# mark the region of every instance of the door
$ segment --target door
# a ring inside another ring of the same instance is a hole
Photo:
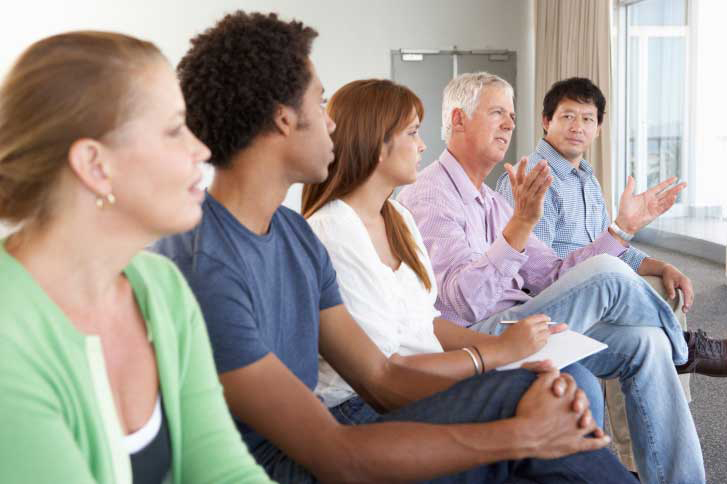
[[[514,87],[516,83],[516,53],[511,51],[432,51],[398,50],[392,52],[392,80],[408,87],[418,95],[424,104],[425,114],[421,129],[421,135],[428,148],[424,155],[421,165],[422,168],[436,160],[445,148],[445,144],[441,137],[442,115],[441,106],[444,87],[454,77],[462,73],[485,71],[497,75],[506,80]],[[504,172],[503,165],[505,161],[513,164],[517,161],[515,152],[516,134],[514,133],[504,161],[495,167],[485,181],[493,189],[497,179]]]

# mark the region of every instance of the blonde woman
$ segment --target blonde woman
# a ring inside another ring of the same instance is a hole
[[[215,372],[204,323],[197,305],[182,276],[169,261],[141,250],[160,236],[192,228],[201,216],[200,164],[210,151],[189,132],[185,124],[185,106],[174,72],[154,44],[119,34],[99,32],[73,32],[50,37],[33,44],[20,56],[0,88],[0,221],[17,226],[16,232],[0,242],[0,478],[3,483],[155,483],[166,481],[179,483],[270,482],[248,454],[229,416]]]

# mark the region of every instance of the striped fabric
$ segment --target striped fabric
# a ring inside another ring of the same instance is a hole
[[[581,160],[579,168],[575,168],[565,159],[543,138],[537,146],[536,151],[529,156],[527,168],[528,173],[542,158],[547,161],[551,169],[553,181],[545,196],[543,217],[534,230],[535,235],[547,245],[551,247],[559,257],[564,258],[573,251],[591,243],[609,227],[610,220],[599,182],[594,175],[593,170],[586,160]],[[619,257],[636,271],[647,254],[631,246]],[[509,179],[506,172],[497,181],[497,190],[512,206],[513,198]]]
[[[499,312],[526,301],[547,287],[578,263],[594,255],[605,253],[618,256],[626,249],[606,231],[592,244],[561,259],[532,233],[523,253],[512,248],[502,235],[502,231],[512,216],[513,210],[504,198],[484,184],[476,188],[459,163],[446,149],[437,161],[422,170],[415,183],[403,189],[398,199],[412,214],[421,233],[432,263],[439,293],[435,307],[442,313],[442,317],[463,326],[469,326]]]

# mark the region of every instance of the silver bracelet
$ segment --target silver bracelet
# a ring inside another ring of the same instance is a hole
[[[482,354],[479,349],[475,344],[471,348],[476,352],[479,358],[481,365],[481,373],[484,373],[486,369],[484,361]]]
[[[634,238],[634,234],[626,232],[617,225],[615,221],[614,220],[609,227],[610,228],[620,237],[625,241],[629,241]]]
[[[480,368],[480,364],[473,352],[468,348],[466,347],[460,348],[467,353],[470,357],[472,361],[475,368],[475,375],[480,374],[482,373]]]

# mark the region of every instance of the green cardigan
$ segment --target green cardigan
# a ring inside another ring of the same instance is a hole
[[[102,483],[131,484],[130,459],[121,445],[122,433],[111,394],[99,338],[79,332],[18,261],[4,250],[4,240],[0,240],[0,481],[5,484],[26,483]],[[198,306],[183,277],[170,261],[154,254],[143,252],[134,257],[124,272],[133,289],[155,349],[163,402],[172,444],[172,477],[174,483],[267,483],[271,482],[247,451],[230,417],[215,370],[205,326]]]

